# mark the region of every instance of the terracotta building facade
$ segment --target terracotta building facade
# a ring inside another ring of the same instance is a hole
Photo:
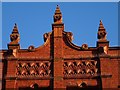
[[[64,24],[62,21],[62,14],[60,10],[59,6],[57,6],[53,17],[54,18],[54,22],[52,25],[52,31],[43,35],[44,37],[44,45],[40,46],[36,48],[33,46],[29,46],[28,49],[21,49],[19,44],[20,36],[16,23],[10,36],[11,43],[8,43],[8,50],[2,50],[0,51],[1,57],[2,55],[0,65],[2,65],[2,90],[12,89],[19,90],[57,90],[55,89],[62,90],[60,89],[69,90],[102,90],[110,89],[113,90],[119,90],[120,88],[120,57],[119,53],[120,51],[120,47],[111,47],[109,46],[109,42],[106,37],[107,33],[101,20],[99,26],[97,36],[98,40],[96,43],[96,47],[88,47],[87,43],[80,46],[76,46],[76,45],[72,43],[73,37],[72,33],[64,31]]]

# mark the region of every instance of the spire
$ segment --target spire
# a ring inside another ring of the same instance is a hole
[[[12,33],[20,33],[18,31],[17,24],[15,23]]]
[[[15,23],[12,33],[10,36],[10,40],[11,40],[10,44],[17,44],[19,41],[20,36],[18,31],[17,24]]]
[[[104,29],[105,29],[103,25],[102,20],[100,20],[99,29],[99,30]]]
[[[100,20],[100,22],[98,32],[98,36],[97,34],[99,41],[105,41],[106,39],[106,35],[107,33],[103,25],[102,20]]]
[[[61,12],[59,6],[57,5],[55,12],[55,14],[61,14]]]
[[[107,35],[106,29],[105,29],[103,24],[101,19],[100,22],[97,35],[98,41],[97,40],[98,53],[101,54],[107,54],[108,52],[109,44],[109,40],[108,42],[106,37]]]
[[[57,5],[54,16],[54,23],[62,23],[62,14],[58,5]]]

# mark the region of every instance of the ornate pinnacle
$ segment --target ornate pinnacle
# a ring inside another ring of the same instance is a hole
[[[104,29],[105,29],[103,25],[102,20],[100,20],[99,29],[99,30]]]
[[[15,24],[12,32],[12,35],[14,33],[18,33],[19,34],[16,22]]]
[[[105,41],[106,39],[106,35],[107,33],[103,25],[102,20],[100,20],[99,29],[98,28],[98,33],[97,38],[98,36],[99,41]]]
[[[10,44],[17,44],[19,42],[20,36],[18,31],[17,24],[15,23],[12,33],[10,36],[10,40],[11,40]]]
[[[59,6],[57,5],[56,9],[55,14],[61,14],[61,12]]]
[[[54,16],[54,23],[62,23],[62,16],[59,6],[57,5]]]

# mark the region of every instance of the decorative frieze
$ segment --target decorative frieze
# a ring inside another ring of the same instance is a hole
[[[64,69],[64,73],[63,71],[64,76],[80,75],[93,75],[98,73],[97,62],[98,61],[92,60],[80,60],[78,61],[65,61],[63,65]]]
[[[17,72],[16,73],[17,76],[36,76],[34,75],[39,76],[49,76],[51,72],[50,68],[50,64],[52,63],[49,62],[18,62],[17,66],[16,67]]]

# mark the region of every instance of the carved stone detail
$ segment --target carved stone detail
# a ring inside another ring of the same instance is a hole
[[[30,75],[38,75],[38,72],[35,70],[31,70],[30,73]]]
[[[73,36],[72,32],[66,32],[67,36],[71,42],[73,40]]]
[[[107,33],[103,25],[101,19],[100,22],[98,32],[98,36],[97,36],[100,41],[102,40],[106,40],[106,35]]]
[[[57,4],[56,10],[54,16],[54,23],[62,23],[62,16],[59,6]]]
[[[38,63],[34,63],[34,62],[30,64],[31,67],[36,68],[38,67]]]
[[[40,76],[50,76],[51,71],[50,68],[50,64],[52,63],[48,62],[21,62],[17,64],[16,67],[16,71],[17,69],[16,75],[21,76],[35,76],[33,75]]]
[[[44,37],[44,41],[45,43],[49,35],[47,34],[49,33],[46,33],[42,36]]]
[[[27,70],[23,70],[21,73],[21,75],[29,75],[28,71]]]
[[[22,65],[22,68],[29,68],[29,67],[28,63],[24,63],[20,65]]]
[[[62,16],[58,14],[56,15],[54,15],[54,22],[56,22],[60,20]]]
[[[35,47],[31,45],[31,46],[28,47],[28,51],[35,51]]]
[[[106,40],[106,33],[107,35],[106,31],[98,31],[98,39],[102,40]]]
[[[98,71],[97,66],[97,61],[93,60],[81,60],[79,61],[65,61],[63,65],[64,69],[63,75],[64,74],[66,76],[79,75],[84,75],[82,74],[91,75],[97,74]]]
[[[12,42],[18,40],[16,39],[20,36],[17,34],[12,34],[11,33],[10,38]]]
[[[10,36],[10,40],[11,40],[10,44],[18,44],[20,39],[20,36],[18,30],[16,23],[13,29],[12,34]]]
[[[83,44],[82,47],[82,49],[85,49],[83,50],[88,49],[88,45],[87,44]]]

